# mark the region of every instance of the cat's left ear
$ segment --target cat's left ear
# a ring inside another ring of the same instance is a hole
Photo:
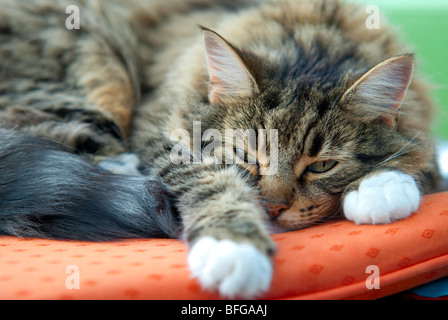
[[[236,98],[241,98],[250,97],[259,91],[256,81],[240,56],[234,47],[223,38],[215,32],[207,28],[201,27],[203,33],[209,76],[211,81],[209,91],[209,100],[212,104],[230,101]]]
[[[400,107],[412,79],[414,64],[414,59],[412,55],[405,55],[391,58],[379,64],[371,69],[352,85],[343,95],[342,100],[346,102],[350,105],[353,112],[364,120],[369,121],[379,121],[393,127],[397,124]]]

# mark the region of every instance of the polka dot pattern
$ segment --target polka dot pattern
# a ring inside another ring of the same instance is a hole
[[[346,299],[355,298],[372,299],[395,293],[448,275],[448,192],[425,196],[419,211],[409,218],[389,225],[369,226],[364,225],[358,226],[348,221],[331,222],[298,231],[271,235],[278,246],[278,253],[274,259],[274,276],[271,288],[263,298],[270,299]],[[37,239],[20,239],[12,237],[0,237],[0,299],[213,299],[220,298],[215,294],[202,290],[196,280],[191,278],[186,261],[188,252],[185,244],[178,240],[166,239],[143,239],[101,243],[70,241],[57,241]],[[370,274],[365,271],[368,265],[377,266],[380,273],[380,289],[370,289],[366,288],[366,281]]]

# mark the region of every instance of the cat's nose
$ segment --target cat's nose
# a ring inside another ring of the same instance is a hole
[[[278,217],[283,211],[289,207],[289,204],[286,202],[270,202],[266,204],[266,206],[268,209],[268,214],[272,216],[273,217]]]

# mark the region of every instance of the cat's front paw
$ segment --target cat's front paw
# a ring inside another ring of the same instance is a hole
[[[271,281],[273,269],[270,259],[251,244],[240,244],[230,240],[219,240],[209,237],[203,237],[194,243],[190,251],[188,258],[188,262],[193,275],[197,277],[203,288],[211,290],[218,290],[221,296],[231,298],[254,298],[258,296],[268,289]]]
[[[401,172],[393,171],[386,171],[366,178],[360,184],[358,190],[352,191],[347,194],[344,199],[343,206],[344,213],[346,218],[358,224],[384,224],[401,219],[406,218],[418,209],[420,201],[420,193],[414,179],[411,176]]]

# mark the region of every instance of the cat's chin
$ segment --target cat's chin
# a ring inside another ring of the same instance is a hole
[[[271,234],[290,232],[300,230],[311,226],[317,223],[319,221],[315,219],[304,219],[296,218],[294,219],[290,216],[295,216],[294,211],[290,212],[284,212],[286,213],[285,217],[280,216],[275,218],[271,217],[264,221],[265,229]]]
[[[267,232],[268,230],[269,234],[274,234],[283,233],[291,231],[286,228],[276,225],[268,225],[267,228]]]
[[[293,228],[284,226],[280,224],[275,220],[269,220],[269,221],[265,223],[266,229],[270,234],[275,234],[288,232],[297,230],[302,228]]]

